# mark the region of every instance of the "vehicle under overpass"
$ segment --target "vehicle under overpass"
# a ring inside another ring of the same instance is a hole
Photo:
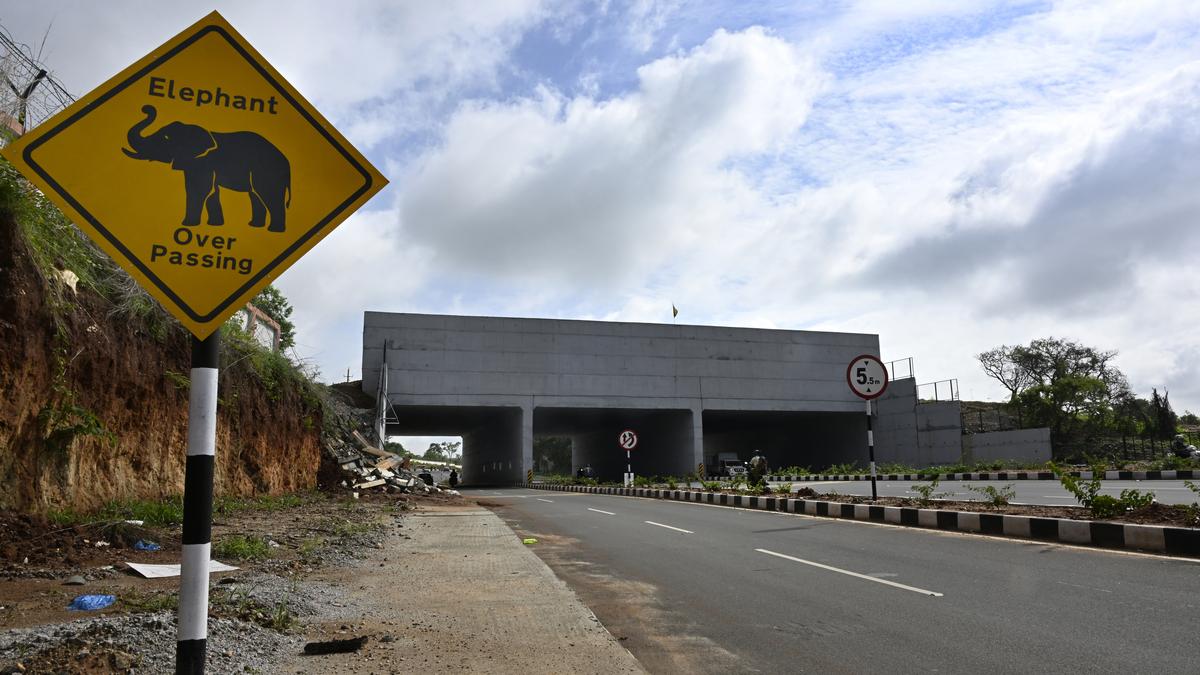
[[[864,404],[849,391],[845,378],[847,363],[860,354],[879,355],[878,336],[867,334],[591,321],[458,316],[365,312],[363,339],[363,389],[378,400],[377,435],[450,435],[463,437],[463,484],[520,484],[533,467],[533,441],[536,436],[562,436],[571,438],[571,471],[588,464],[600,480],[620,480],[626,459],[616,440],[624,429],[636,431],[639,441],[632,453],[633,471],[640,475],[686,475],[721,452],[736,452],[745,460],[755,448],[762,451],[773,466],[818,466],[863,460],[866,431]]]

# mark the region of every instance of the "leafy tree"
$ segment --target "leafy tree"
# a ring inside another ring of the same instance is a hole
[[[395,454],[401,457],[407,457],[412,456],[412,453],[406,450],[402,444],[398,442],[386,441],[383,449],[388,452]]]
[[[456,461],[460,453],[461,442],[437,442],[431,443],[422,458],[432,461],[436,461],[451,462]]]
[[[1033,377],[1020,363],[1013,352],[1023,348],[1019,346],[1013,348],[1006,345],[1001,346],[977,355],[983,369],[988,375],[1002,384],[1010,393],[1010,403],[1015,403],[1022,391],[1034,383]]]
[[[294,309],[283,294],[272,285],[267,285],[252,301],[253,305],[276,321],[280,327],[280,349],[285,350],[295,344],[295,326],[289,319]]]
[[[1165,391],[1160,397],[1156,389],[1154,389],[1150,401],[1150,410],[1152,415],[1154,436],[1161,440],[1171,440],[1175,434],[1178,420],[1177,416],[1171,408],[1169,401],[1169,393]]]
[[[1200,425],[1200,417],[1190,411],[1186,411],[1183,415],[1179,417],[1179,422],[1183,424],[1192,425]]]
[[[1050,427],[1055,454],[1061,455],[1073,450],[1082,450],[1088,442],[1115,426],[1114,407],[1128,405],[1129,391],[1125,376],[1112,364],[1116,351],[1103,351],[1068,340],[1050,337],[1034,340],[1027,346],[1002,346],[979,355],[980,362],[985,371],[1010,391],[1010,402],[1027,425]]]

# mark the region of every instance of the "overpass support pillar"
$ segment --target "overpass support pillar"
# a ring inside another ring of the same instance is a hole
[[[524,483],[529,471],[534,469],[533,452],[533,422],[534,418],[532,402],[521,407],[521,414],[519,446],[521,450],[521,468],[518,482]]]

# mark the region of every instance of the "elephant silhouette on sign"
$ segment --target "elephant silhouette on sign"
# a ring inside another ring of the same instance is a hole
[[[141,134],[156,118],[156,108],[146,104],[142,110],[146,117],[129,128],[127,139],[132,150],[123,148],[124,153],[134,159],[170,163],[172,169],[183,171],[186,199],[183,226],[199,225],[202,208],[207,211],[209,225],[224,225],[224,219],[220,199],[220,188],[248,193],[251,205],[250,227],[264,227],[269,213],[269,232],[285,232],[286,212],[291,200],[290,165],[285,155],[259,134],[251,132],[213,132],[196,125],[172,122],[145,136]]]

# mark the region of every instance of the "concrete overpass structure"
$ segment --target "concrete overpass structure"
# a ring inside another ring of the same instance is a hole
[[[600,479],[619,480],[626,463],[616,439],[623,429],[635,429],[640,442],[633,452],[633,470],[639,475],[686,475],[719,452],[738,452],[746,460],[753,449],[761,449],[773,466],[826,466],[833,463],[865,460],[866,423],[863,402],[851,393],[845,381],[846,365],[859,354],[879,355],[879,336],[866,334],[565,320],[525,319],[365,312],[362,369],[364,390],[377,396],[381,411],[379,435],[459,435],[463,437],[463,482],[470,484],[518,484],[532,467],[534,436],[566,436],[572,438],[572,470],[589,463]]]

